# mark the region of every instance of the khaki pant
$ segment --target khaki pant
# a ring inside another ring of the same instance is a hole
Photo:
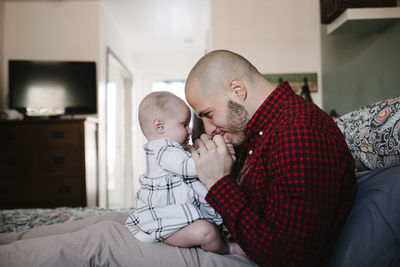
[[[70,222],[39,227],[15,233],[0,234],[0,266],[55,266],[59,267],[70,266],[133,266],[142,267],[159,266],[163,267],[196,266],[234,267],[245,266],[257,266],[245,257],[234,255],[220,255],[205,251],[199,248],[192,248],[188,249],[174,247],[161,243],[143,243],[134,238],[124,225],[128,215],[116,212]]]

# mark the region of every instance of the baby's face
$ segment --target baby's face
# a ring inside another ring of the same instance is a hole
[[[185,103],[181,101],[176,101],[178,102],[171,105],[171,110],[169,118],[165,122],[165,136],[177,142],[183,146],[187,145],[189,141],[192,132],[189,126],[190,121],[191,117],[191,113],[190,110]]]

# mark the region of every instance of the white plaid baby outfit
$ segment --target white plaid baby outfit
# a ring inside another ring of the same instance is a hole
[[[198,180],[194,163],[189,152],[185,151],[179,143],[169,139],[158,139],[144,144],[144,148],[146,155],[146,172],[138,178],[141,186],[137,194],[137,208],[135,212],[129,216],[125,224],[133,235],[138,239],[145,242],[154,242],[161,241],[183,227],[188,225],[199,219],[206,219],[218,225],[222,223],[222,219],[218,213],[205,201],[205,197],[207,190],[202,183]]]

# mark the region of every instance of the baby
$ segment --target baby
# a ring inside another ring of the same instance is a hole
[[[132,234],[138,239],[145,242],[163,242],[170,245],[180,247],[190,247],[199,246],[205,250],[221,254],[227,254],[232,253],[245,255],[238,244],[226,241],[220,234],[220,229],[216,226],[222,224],[222,217],[204,200],[207,190],[197,178],[195,166],[190,154],[187,150],[191,130],[189,126],[191,115],[189,108],[181,99],[169,92],[152,92],[144,98],[139,107],[139,122],[143,133],[148,141],[144,146],[146,157],[146,172],[139,177],[141,187],[137,194],[137,210],[126,220],[126,225]]]

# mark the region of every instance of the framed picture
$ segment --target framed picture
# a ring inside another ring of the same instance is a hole
[[[277,86],[284,81],[288,81],[292,88],[296,93],[300,94],[304,86],[308,86],[310,92],[316,92],[318,91],[317,82],[317,73],[287,73],[285,74],[263,74],[264,77],[274,85]]]

